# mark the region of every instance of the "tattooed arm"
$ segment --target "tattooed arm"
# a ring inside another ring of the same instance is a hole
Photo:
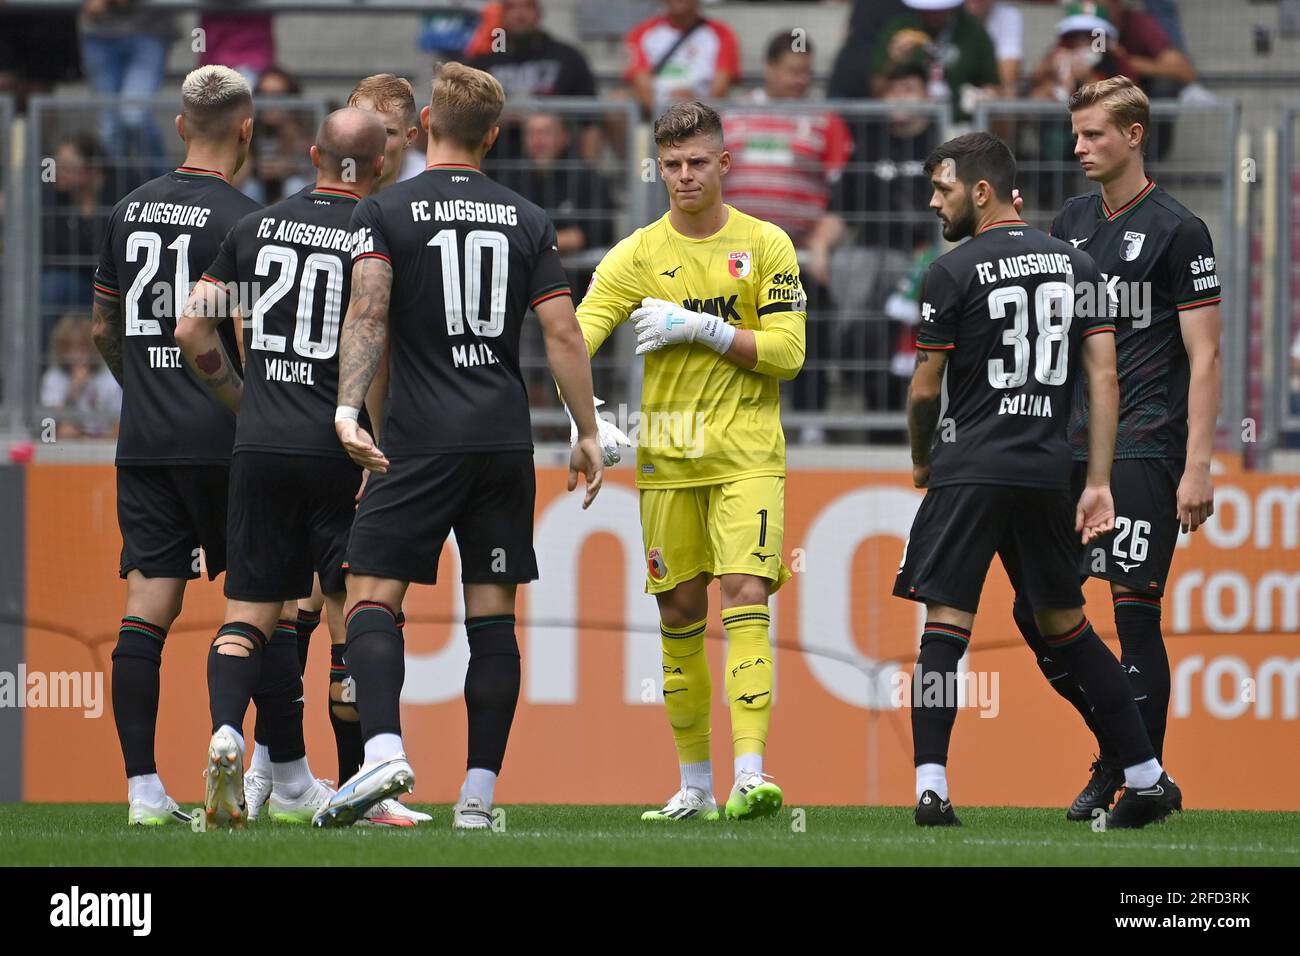
[[[916,365],[908,396],[907,411],[908,429],[912,453],[914,486],[924,488],[929,482],[931,454],[940,414],[943,373],[947,362],[946,351],[918,348],[916,354]]]
[[[242,379],[231,362],[220,340],[217,329],[233,312],[233,298],[227,285],[206,279],[197,283],[177,323],[175,339],[190,367],[199,379],[212,393],[214,397],[233,411],[238,413],[242,396]]]
[[[366,400],[369,389],[384,356],[388,340],[388,316],[392,279],[392,267],[385,257],[367,255],[356,260],[353,266],[351,295],[341,334],[338,403],[340,417],[336,417],[336,430],[341,442],[354,462],[369,470],[385,472],[389,462],[353,416],[359,412]]]
[[[95,344],[109,370],[120,386],[123,382],[123,370],[122,349],[124,330],[119,299],[95,293],[93,301],[92,310],[92,333]]]

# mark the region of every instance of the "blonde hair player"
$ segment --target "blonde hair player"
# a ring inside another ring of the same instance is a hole
[[[804,361],[806,308],[793,244],[782,230],[723,203],[721,186],[731,164],[717,112],[701,102],[672,105],[654,124],[659,166],[671,207],[662,218],[619,242],[599,264],[577,313],[590,354],[595,354],[617,326],[631,317],[645,363],[637,453],[637,478],[647,569],[646,590],[657,599],[661,621],[664,700],[680,767],[680,786],[663,808],[642,814],[645,821],[717,820],[710,756],[712,683],[705,648],[711,579],[720,581],[722,622],[727,634],[725,685],[731,716],[735,779],[724,809],[728,818],[743,819],[776,813],[784,802],[781,789],[763,772],[773,687],[768,598],[791,574],[782,560],[786,446],[780,422],[779,382],[795,378]]]
[[[1050,234],[1090,253],[1116,296],[1116,345],[1121,397],[1112,481],[1117,529],[1083,549],[1079,573],[1109,581],[1123,665],[1157,757],[1163,761],[1171,674],[1161,628],[1161,603],[1179,534],[1195,532],[1214,512],[1210,461],[1221,394],[1221,295],[1213,242],[1205,223],[1148,177],[1143,158],[1151,122],[1147,95],[1127,77],[1117,77],[1082,86],[1068,101],[1077,158],[1086,177],[1101,188],[1068,200],[1053,222]],[[1070,820],[1088,820],[1110,806],[1125,779],[1111,742],[1102,738],[1093,708],[1039,636],[1029,604],[1018,595],[1014,615],[1052,687],[1076,707],[1099,741],[1090,779],[1066,813]],[[1087,466],[1087,396],[1080,396],[1070,427],[1077,477]],[[1117,802],[1112,817],[1139,798],[1131,789]]]
[[[560,393],[574,406],[581,435],[570,457],[569,490],[586,475],[585,507],[595,499],[603,474],[589,364],[557,248],[554,226],[539,207],[481,174],[481,160],[497,139],[505,95],[499,82],[486,73],[451,62],[439,70],[421,119],[430,131],[426,171],[360,202],[353,216],[353,286],[342,331],[336,433],[354,462],[372,471],[353,522],[347,553],[347,665],[355,679],[365,762],[312,821],[319,827],[353,825],[373,804],[414,788],[415,772],[405,756],[399,702],[404,677],[403,644],[396,617],[410,583],[436,584],[442,546],[453,528],[459,553],[470,657],[465,682],[468,735],[467,773],[451,820],[455,828],[491,831],[493,800],[519,692],[520,664],[514,614],[517,586],[539,576],[532,538],[536,489],[530,420],[519,355],[520,334],[528,309],[535,311]],[[382,452],[358,418],[389,340],[394,360]]]

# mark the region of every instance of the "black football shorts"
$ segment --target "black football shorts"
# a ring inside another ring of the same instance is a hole
[[[1080,536],[1074,531],[1075,502],[1066,490],[990,485],[946,485],[928,490],[915,518],[893,589],[893,595],[975,613],[993,557],[998,554],[1015,589],[1027,597],[1035,609],[1067,609],[1084,605],[1077,568]]]
[[[1119,459],[1112,466],[1111,489],[1116,511],[1116,531],[1097,539],[1081,550],[1079,573],[1119,584],[1136,592],[1155,597],[1163,596],[1180,530],[1177,514],[1177,489],[1182,476],[1184,461],[1168,459]],[[1076,462],[1073,474],[1073,487],[1076,498],[1082,492],[1086,478],[1086,462]]]
[[[117,467],[117,506],[119,526],[123,541],[119,572],[123,579],[134,569],[151,578],[197,579],[200,575],[200,547],[210,581],[226,569],[226,533],[229,468],[221,465],[178,466],[174,465],[122,465]]]
[[[319,574],[323,594],[345,591],[343,562],[361,480],[361,468],[348,459],[336,456],[300,455],[238,450],[232,459],[228,532],[229,567],[225,582],[225,595],[230,599],[258,602],[281,602],[311,595],[313,573]]]
[[[533,542],[535,475],[532,451],[497,451],[477,453],[418,455],[391,459],[387,473],[371,474],[356,515],[347,552],[347,572],[426,584],[436,583],[439,557],[448,534],[454,531],[461,562],[461,578],[464,583],[524,583],[538,578]]]

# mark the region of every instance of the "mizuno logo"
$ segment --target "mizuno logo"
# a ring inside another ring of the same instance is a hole
[[[753,704],[757,699],[770,693],[770,692],[765,691],[752,694],[743,694],[737,697],[736,699],[747,704]]]
[[[758,558],[761,562],[765,563],[766,560],[774,555],[774,553],[766,554],[762,554],[756,551],[751,553],[754,556]]]
[[[671,278],[675,278],[675,273],[680,270],[681,266],[680,265],[669,271],[664,271],[659,274]]]
[[[1116,560],[1116,562],[1126,573],[1131,572],[1132,569],[1139,566],[1140,562],[1130,563]]]
[[[1088,238],[1076,239],[1071,239],[1067,240],[1076,248],[1089,241]]]

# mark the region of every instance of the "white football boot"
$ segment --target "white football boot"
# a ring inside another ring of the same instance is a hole
[[[247,807],[247,820],[256,821],[262,808],[266,803],[271,793],[272,787],[272,776],[259,767],[253,767],[246,771],[244,777],[244,790]]]
[[[452,828],[458,830],[492,830],[492,810],[478,797],[467,797],[454,806]]]
[[[206,822],[209,827],[227,826],[241,828],[246,824],[247,812],[243,784],[243,754],[238,742],[230,732],[223,727],[217,730],[211,738],[205,775],[206,784],[205,803]]]
[[[644,812],[641,816],[642,821],[659,821],[676,822],[694,819],[709,821],[719,820],[719,810],[713,795],[695,787],[684,787],[671,797],[663,808]]]
[[[141,799],[130,801],[128,820],[130,826],[163,826],[176,823],[188,825],[192,820],[191,816],[183,811],[175,800],[166,795],[160,804],[153,804]]]
[[[336,792],[327,785],[329,781],[315,779],[309,787],[299,796],[291,798],[283,797],[272,788],[269,798],[268,812],[271,819],[277,823],[304,825],[311,823],[316,812],[326,806]]]
[[[357,821],[357,826],[369,826],[410,827],[433,819],[430,815],[407,807],[394,797],[380,801],[368,810],[362,819]]]
[[[352,778],[344,783],[337,792],[314,815],[312,825],[317,828],[349,826],[358,821],[377,803],[403,792],[408,793],[414,789],[415,775],[404,754],[375,764],[364,764]]]

